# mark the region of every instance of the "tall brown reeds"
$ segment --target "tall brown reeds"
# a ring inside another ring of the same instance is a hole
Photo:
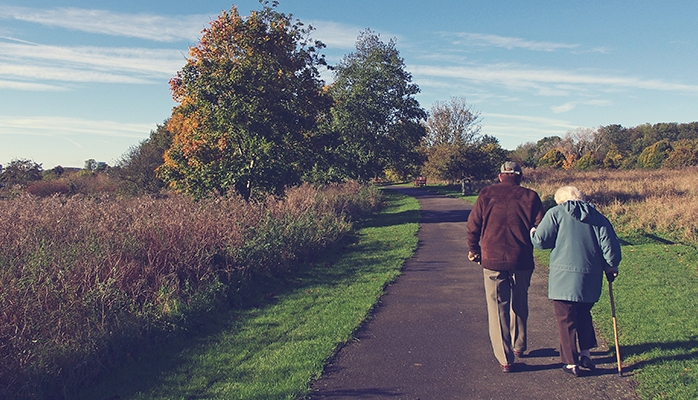
[[[554,193],[560,186],[567,185],[577,186],[596,207],[614,222],[615,228],[630,233],[645,233],[666,235],[676,240],[680,240],[698,246],[698,168],[692,167],[678,170],[666,169],[646,170],[642,169],[628,170],[569,171],[549,169],[524,170],[525,185],[537,191],[542,197],[550,202]]]
[[[319,189],[307,185],[289,191],[285,199],[269,198],[265,203],[248,203],[236,197],[221,197],[195,202],[183,196],[126,198],[63,196],[41,198],[27,195],[0,202],[0,397],[61,397],[62,392],[88,378],[125,355],[129,347],[179,326],[185,317],[228,302],[227,295],[245,284],[246,276],[287,273],[296,260],[306,257],[340,238],[351,229],[351,218],[376,209],[381,201],[378,189],[349,183]]]

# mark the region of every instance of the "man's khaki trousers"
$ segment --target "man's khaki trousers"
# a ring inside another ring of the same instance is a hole
[[[523,353],[527,348],[526,328],[528,313],[528,290],[533,270],[503,271],[488,270],[483,268],[484,274],[484,282],[488,313],[489,333],[494,354],[501,365],[510,365],[514,363],[514,351]]]

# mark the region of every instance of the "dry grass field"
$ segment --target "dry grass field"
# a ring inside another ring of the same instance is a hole
[[[525,185],[537,191],[544,200],[553,203],[552,197],[559,186],[570,185],[578,187],[593,204],[614,223],[617,230],[626,234],[637,233],[667,235],[673,239],[698,246],[698,168],[692,167],[679,170],[660,169],[656,170],[601,170],[588,172],[544,169],[530,170],[525,171]]]
[[[693,167],[679,170],[652,170],[594,171],[590,172],[538,170],[524,172],[528,179],[525,185],[537,190],[546,203],[553,204],[552,195],[562,185],[576,185],[599,210],[609,217],[624,243],[619,277],[614,283],[620,345],[626,377],[632,379],[636,394],[642,399],[698,399],[698,320],[695,316],[698,298],[698,169]],[[595,323],[607,343],[611,343],[614,333],[609,322],[611,311],[609,298],[605,292],[594,309]]]

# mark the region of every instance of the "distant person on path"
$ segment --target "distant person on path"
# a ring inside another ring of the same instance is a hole
[[[604,272],[608,281],[612,282],[618,274],[618,266],[621,260],[620,243],[612,226],[606,217],[596,210],[594,206],[584,200],[583,195],[575,186],[565,186],[558,189],[554,197],[558,205],[548,210],[538,227],[531,229],[531,238],[535,247],[543,249],[552,249],[550,256],[548,297],[553,300],[558,327],[560,343],[560,355],[564,371],[579,377],[580,367],[592,371],[596,369],[590,355],[590,349],[596,347],[597,343],[590,311],[600,297]]]
[[[517,163],[508,161],[500,167],[499,183],[482,189],[467,221],[467,240],[469,247],[468,260],[480,263],[483,268],[489,327],[489,333],[494,354],[504,372],[511,372],[514,364],[515,356],[523,356],[527,346],[528,291],[534,266],[533,249],[530,238],[530,230],[540,222],[544,214],[541,199],[535,191],[520,186],[523,176],[521,167]]]

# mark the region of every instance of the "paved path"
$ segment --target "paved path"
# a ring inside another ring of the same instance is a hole
[[[502,372],[492,352],[487,331],[487,319],[481,266],[467,260],[466,223],[470,206],[462,200],[447,197],[419,189],[400,188],[396,189],[418,198],[422,209],[418,251],[406,263],[402,275],[389,287],[371,317],[357,333],[355,340],[342,348],[325,370],[323,377],[314,384],[312,399],[636,399],[628,378],[618,376],[614,356],[601,349],[591,352],[599,367],[598,375],[576,378],[562,372],[557,350],[557,334],[551,302],[546,297],[547,279],[539,269],[534,272],[530,290],[529,345],[526,357],[516,360],[517,372],[506,374]]]

